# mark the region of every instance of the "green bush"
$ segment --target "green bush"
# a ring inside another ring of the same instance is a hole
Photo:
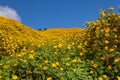
[[[85,28],[84,33],[76,34],[72,35],[72,37],[63,37],[63,40],[66,40],[65,44],[61,41],[56,41],[53,43],[49,39],[48,43],[43,46],[35,52],[34,50],[32,51],[23,51],[19,54],[15,54],[14,56],[6,56],[0,60],[0,79],[5,80],[120,80],[120,22],[120,15],[113,12],[114,8],[110,8],[105,11],[102,10],[100,11],[101,15],[98,20],[91,22],[87,22],[85,26],[87,27]]]

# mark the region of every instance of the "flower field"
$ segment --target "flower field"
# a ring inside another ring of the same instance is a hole
[[[89,22],[86,22],[85,27],[85,29],[75,28],[66,28],[50,29],[42,31],[37,31],[14,20],[7,18],[4,17],[0,17],[0,80],[120,80],[120,15],[116,13],[115,13],[113,8],[110,8],[105,11],[102,10],[100,11],[101,15],[97,20]]]

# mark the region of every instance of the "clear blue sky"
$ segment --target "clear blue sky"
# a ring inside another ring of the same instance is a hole
[[[120,6],[120,0],[0,0],[0,6],[7,6],[11,8],[15,9],[21,18],[22,23],[35,29],[44,28],[63,28],[78,27],[82,28],[84,27],[84,23],[88,21],[96,20],[98,18],[99,14],[99,9],[106,9],[110,7],[114,7],[117,11],[119,4]]]

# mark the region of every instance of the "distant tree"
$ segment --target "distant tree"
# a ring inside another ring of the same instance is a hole
[[[39,28],[38,31],[41,31],[43,29]]]
[[[45,30],[47,30],[47,28],[42,29]]]

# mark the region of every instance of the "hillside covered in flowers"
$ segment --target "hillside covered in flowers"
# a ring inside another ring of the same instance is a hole
[[[114,13],[114,9],[110,8],[105,11],[100,11],[101,15],[98,20],[90,22],[86,22],[85,29],[75,28],[57,28],[45,30],[43,31],[35,30],[16,21],[9,18],[6,18],[1,16],[0,19],[0,80],[54,80],[120,80],[120,15],[116,13]]]

